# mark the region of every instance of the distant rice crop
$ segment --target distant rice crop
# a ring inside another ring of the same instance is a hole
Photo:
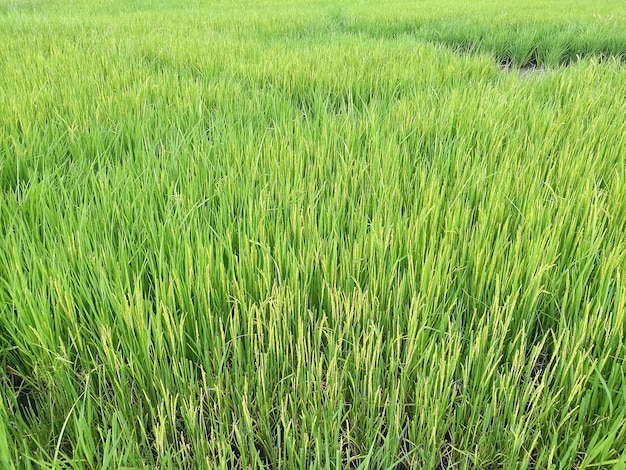
[[[625,283],[626,263],[626,33],[621,2],[528,2],[384,4],[315,2],[87,1],[0,1],[0,468],[621,468],[626,465]]]

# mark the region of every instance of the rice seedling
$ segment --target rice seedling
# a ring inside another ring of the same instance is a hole
[[[153,0],[146,2],[10,1],[0,2],[0,452],[1,468],[621,468],[626,466],[625,320],[626,308],[626,97],[625,93],[626,18],[620,1],[584,2],[472,3],[275,2]]]

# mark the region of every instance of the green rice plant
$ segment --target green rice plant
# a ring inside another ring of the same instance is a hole
[[[624,16],[617,1],[589,2],[474,3],[262,2],[71,2],[0,2],[0,411],[0,468],[620,468],[626,464],[624,344],[626,301],[626,124]]]

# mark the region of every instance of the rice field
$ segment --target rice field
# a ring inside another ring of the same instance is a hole
[[[469,1],[193,0],[0,0],[0,469],[261,468],[456,469],[626,469],[626,5],[623,0]]]

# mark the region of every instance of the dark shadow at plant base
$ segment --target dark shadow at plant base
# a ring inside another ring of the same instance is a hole
[[[12,401],[10,396],[8,402],[13,404],[13,410],[15,414],[20,416],[25,422],[30,422],[34,420],[38,420],[39,416],[36,399],[36,392],[26,379],[9,367],[8,367],[3,381],[9,382],[7,388],[12,395]]]

